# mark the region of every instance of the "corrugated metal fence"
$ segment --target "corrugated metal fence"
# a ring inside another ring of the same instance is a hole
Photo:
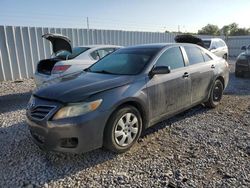
[[[250,36],[232,36],[225,39],[225,40],[228,46],[229,50],[229,55],[233,57],[237,57],[241,52],[244,52],[241,49],[242,46],[249,46],[250,44]]]
[[[168,42],[174,42],[175,35],[171,34],[147,32],[134,32],[126,31],[104,30],[84,29],[62,28],[50,28],[32,27],[28,27],[0,26],[0,81],[7,80],[13,80],[32,77],[35,70],[36,65],[39,60],[49,57],[52,53],[52,49],[50,43],[41,37],[44,33],[56,33],[68,36],[71,40],[72,46],[86,45],[93,44],[112,44],[125,46],[139,44],[147,43]]]
[[[128,31],[104,30],[67,28],[53,28],[31,27],[7,26],[0,26],[0,81],[7,80],[14,80],[32,77],[36,67],[37,62],[41,59],[48,58],[52,53],[52,48],[49,42],[42,38],[41,36],[46,33],[56,33],[68,36],[71,40],[72,46],[96,44],[111,44],[125,46],[147,43],[174,42],[175,34],[169,33],[140,32]],[[241,46],[241,44],[250,44],[250,36],[245,38],[228,38],[228,43],[230,50],[230,54],[233,55],[238,54]]]

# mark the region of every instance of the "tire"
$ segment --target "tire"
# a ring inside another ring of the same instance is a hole
[[[140,112],[134,107],[132,106],[125,106],[115,111],[111,116],[105,128],[104,135],[104,144],[103,144],[105,148],[116,153],[122,153],[130,149],[137,141],[141,134],[142,130],[142,120]]]
[[[207,102],[205,102],[205,105],[210,108],[214,108],[219,105],[220,102],[222,98],[224,88],[223,87],[223,83],[219,80],[217,79],[214,83],[212,87],[212,90],[211,90],[209,98]]]

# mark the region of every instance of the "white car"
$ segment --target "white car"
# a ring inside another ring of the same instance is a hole
[[[202,39],[203,43],[205,47],[206,48],[214,54],[227,60],[228,56],[228,48],[226,44],[222,39],[218,38],[213,38],[209,39]]]
[[[122,47],[121,46],[109,45],[98,45],[80,46],[72,48],[70,42],[68,38],[62,35],[56,34],[46,34],[42,36],[42,37],[50,41],[52,45],[53,51],[53,55],[51,58],[42,60],[38,62],[35,74],[34,76],[35,82],[38,87],[45,82],[58,77],[75,72],[85,69],[100,59],[109,54]]]

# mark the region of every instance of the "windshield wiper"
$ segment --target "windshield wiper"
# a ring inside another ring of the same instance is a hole
[[[90,72],[90,68],[87,68],[83,69],[83,71],[88,72]]]
[[[88,71],[95,73],[99,73],[108,74],[114,74],[114,73],[104,70],[96,71],[92,71],[89,69]]]

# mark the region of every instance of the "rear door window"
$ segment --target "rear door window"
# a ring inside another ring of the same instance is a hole
[[[106,48],[102,49],[96,50],[90,54],[93,59],[98,60],[115,51],[115,48]]]
[[[210,48],[211,42],[211,41],[212,40],[204,40],[203,43],[206,49],[207,47],[207,49]]]
[[[100,58],[102,58],[107,55],[113,52],[114,50],[115,52],[115,48],[105,48],[107,49],[102,49],[98,50],[98,55],[99,53]]]
[[[204,61],[203,56],[201,51],[198,47],[192,46],[184,46],[184,48],[188,57],[189,63],[189,65],[195,65],[193,64],[203,63]]]
[[[214,41],[214,45],[216,49],[221,47],[220,44],[220,42],[218,41]]]
[[[61,51],[57,53],[55,57],[59,58],[60,59],[66,60],[66,59],[68,60],[73,59],[86,51],[90,49],[91,48],[85,47],[76,47],[72,49],[72,53],[71,53],[67,51]]]
[[[220,47],[225,47],[225,43],[222,41],[218,41]]]
[[[213,60],[212,57],[210,57],[207,53],[203,52],[202,52],[204,60],[205,60],[205,62]]]
[[[184,62],[182,54],[179,47],[172,47],[174,48],[167,49],[159,58],[156,63],[156,66],[169,66],[172,70],[175,69],[179,68],[184,67]]]

